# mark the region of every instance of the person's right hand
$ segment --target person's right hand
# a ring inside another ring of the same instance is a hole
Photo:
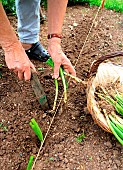
[[[25,52],[25,51],[22,46],[20,42],[18,43],[12,44],[11,46],[5,47],[3,48],[5,53],[5,61],[7,65],[7,67],[11,70],[18,76],[19,80],[30,80],[31,76],[31,69],[33,69],[35,73],[36,71],[35,67],[29,59]]]
[[[72,76],[76,76],[76,72],[73,66],[70,61],[67,57],[63,52],[61,46],[61,40],[59,38],[55,38],[55,37],[51,39],[49,39],[48,50],[49,53],[54,63],[54,71],[53,78],[56,78],[56,80],[59,76],[59,69],[62,64],[64,70],[68,73],[74,75]]]

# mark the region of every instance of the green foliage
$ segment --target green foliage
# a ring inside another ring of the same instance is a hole
[[[106,0],[105,3],[105,8],[117,11],[118,12],[123,12],[123,0]],[[89,0],[89,4],[92,5],[100,6],[100,5],[102,1],[103,0]]]
[[[106,0],[105,3],[105,8],[117,11],[118,12],[123,12],[123,0]],[[100,6],[102,1],[103,0],[68,0],[68,5],[72,5],[81,4],[87,3],[91,5],[92,6],[93,5]],[[47,0],[42,0],[42,5],[43,3],[44,7],[47,7]]]
[[[111,0],[113,1],[107,0],[105,4],[105,7],[108,9],[110,9],[114,10],[115,8],[115,11],[119,12],[123,12],[123,0]]]
[[[38,124],[34,118],[32,118],[29,124],[30,124],[30,125],[37,136],[42,143],[43,140],[43,135],[41,130]]]
[[[50,161],[54,161],[54,158],[52,157],[49,158]]]
[[[41,0],[41,5],[45,6],[43,7],[46,8],[47,8],[47,0]]]
[[[83,133],[77,137],[76,140],[78,143],[81,143],[85,137],[85,134]]]
[[[2,3],[4,8],[6,12],[7,13],[11,13],[15,14],[15,0],[2,0]]]
[[[26,170],[31,170],[33,162],[34,156],[30,156]]]
[[[5,127],[1,121],[0,123],[0,128],[5,132],[9,131],[8,130],[6,126]]]

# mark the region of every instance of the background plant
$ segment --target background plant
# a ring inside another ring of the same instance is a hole
[[[118,12],[123,12],[123,0],[105,0],[105,8],[117,11]],[[100,6],[102,0],[89,0],[89,4],[92,5]]]
[[[2,3],[4,8],[6,12],[7,13],[11,13],[15,14],[16,10],[15,12],[15,0],[2,0]]]
[[[118,12],[123,12],[123,0],[106,0],[105,3],[105,8],[117,11]],[[78,5],[76,4],[83,5],[85,3],[89,4],[91,6],[93,5],[100,6],[100,5],[102,1],[103,0],[69,0],[68,3],[68,5]],[[15,14],[15,0],[2,0],[2,3],[7,13],[11,13]],[[41,5],[43,5],[46,9],[47,5],[47,0],[41,0]]]
[[[117,11],[118,12],[123,12],[123,0],[105,0],[105,8]],[[100,6],[100,5],[102,1],[103,0],[69,0],[68,3],[68,5],[78,5],[76,4],[83,5],[85,3],[89,4],[91,7],[93,5]],[[42,3],[46,8],[47,4],[47,0],[42,0]]]

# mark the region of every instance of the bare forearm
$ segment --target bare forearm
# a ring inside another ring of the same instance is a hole
[[[18,40],[15,33],[14,34],[13,28],[12,28],[8,19],[2,6],[2,4],[0,1],[0,44],[1,44],[3,48],[5,48],[9,46],[11,46],[11,44],[18,42]]]
[[[54,33],[61,34],[62,30],[62,28],[64,17],[65,14],[68,1],[69,0],[48,0],[48,34]]]

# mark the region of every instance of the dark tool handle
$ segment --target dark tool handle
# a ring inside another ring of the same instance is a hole
[[[49,108],[47,100],[46,95],[42,86],[38,78],[37,73],[35,73],[32,69],[31,74],[32,74],[31,77],[31,85],[38,100],[40,104],[42,109],[45,110],[49,109]]]
[[[119,52],[115,52],[104,56],[102,56],[98,59],[92,63],[90,70],[87,76],[89,77],[96,72],[97,72],[98,66],[104,61],[110,58],[118,57],[119,56],[123,56],[123,51]]]

